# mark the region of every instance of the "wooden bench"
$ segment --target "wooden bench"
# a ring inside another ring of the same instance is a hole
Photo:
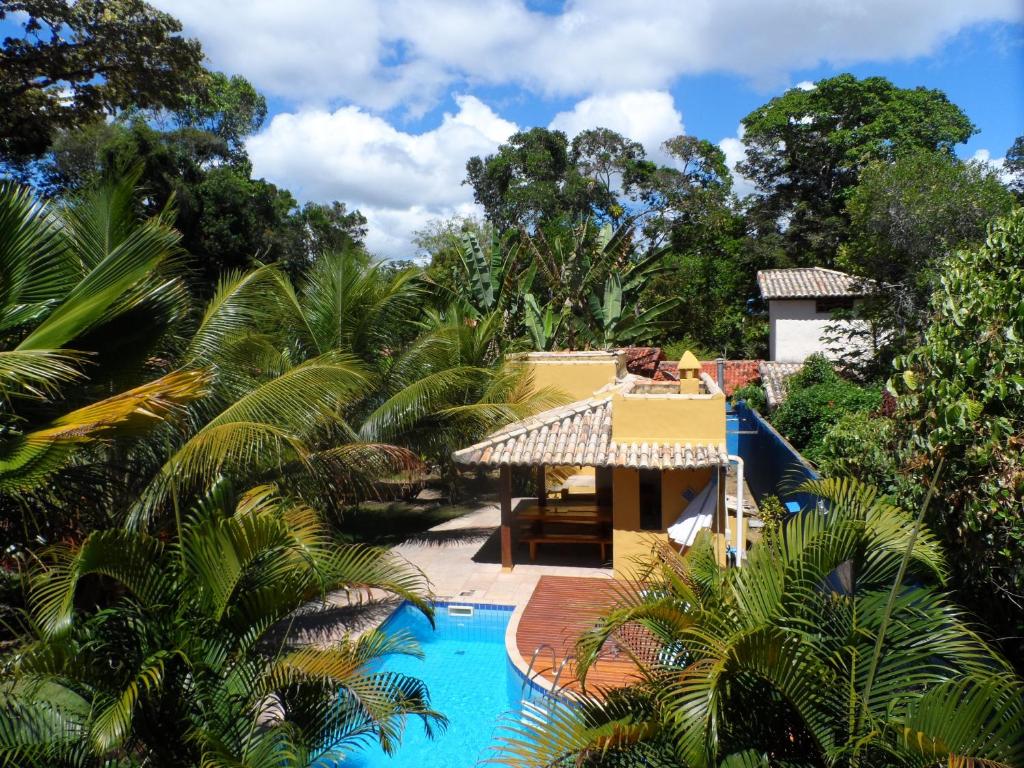
[[[530,558],[531,562],[536,560],[536,549],[539,544],[574,543],[587,544],[597,544],[600,548],[600,556],[602,561],[607,559],[607,547],[612,543],[610,536],[599,533],[542,533],[538,534],[527,534],[519,540],[529,545]]]

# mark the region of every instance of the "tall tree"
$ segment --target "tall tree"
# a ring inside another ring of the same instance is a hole
[[[204,78],[200,43],[180,36],[180,22],[141,0],[73,0],[65,3],[46,0],[9,0],[0,4],[0,20],[21,31],[5,37],[0,48],[0,162],[16,163],[44,154],[58,129],[82,125],[127,108],[177,108],[185,105],[185,96]]]
[[[492,155],[483,158],[476,156],[468,160],[466,183],[473,188],[474,198],[484,209],[489,220],[502,231],[521,226],[533,227],[565,217],[575,220],[597,213],[606,213],[614,198],[603,185],[593,183],[581,173],[570,154],[570,143],[562,131],[534,128],[528,131],[516,133]],[[597,149],[598,138],[607,148],[611,138],[607,133],[577,148],[576,157],[596,166],[603,151]]]
[[[988,223],[1012,210],[1015,199],[988,164],[961,161],[945,153],[917,152],[899,157],[894,162],[876,161],[865,166],[858,185],[848,195],[846,210],[850,219],[850,240],[839,250],[838,265],[854,274],[875,280],[876,289],[863,308],[873,324],[885,330],[887,348],[893,352],[916,346],[919,333],[927,320],[928,301],[940,278],[940,265],[954,250],[976,246],[984,240]],[[880,362],[891,362],[891,353]]]
[[[893,491],[913,501],[924,493],[925,479],[940,459],[946,460],[933,509],[933,528],[941,534],[949,550],[953,576],[952,584],[1006,646],[1009,657],[1024,665],[1024,487],[1024,320],[1024,208],[993,224],[984,245],[954,254],[942,265],[942,276],[931,302],[932,319],[918,348],[898,360],[891,384],[899,394],[896,424],[904,444],[901,454],[904,480]]]
[[[747,115],[742,122],[746,158],[737,169],[756,183],[760,195],[751,211],[763,233],[778,233],[789,259],[795,264],[833,266],[837,248],[846,238],[848,224],[844,206],[846,194],[858,181],[863,166],[874,160],[891,160],[922,149],[951,155],[955,146],[966,141],[976,130],[967,116],[940,91],[924,88],[904,89],[879,76],[861,80],[847,73],[817,82],[811,89],[793,88]]]

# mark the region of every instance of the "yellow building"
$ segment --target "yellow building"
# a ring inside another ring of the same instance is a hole
[[[727,466],[725,397],[713,379],[701,372],[699,361],[688,351],[680,362],[680,382],[661,382],[625,373],[625,356],[622,352],[531,353],[520,358],[530,367],[535,386],[553,387],[579,400],[515,423],[454,454],[455,461],[467,466],[500,469],[502,565],[512,569],[515,555],[522,546],[534,555],[538,546],[597,546],[619,576],[629,573],[657,540],[668,541],[667,529],[686,516],[687,506],[696,498],[712,514],[700,517],[700,526],[713,529],[721,560],[725,560],[724,472]],[[512,471],[531,471],[537,486],[537,497],[512,507]]]

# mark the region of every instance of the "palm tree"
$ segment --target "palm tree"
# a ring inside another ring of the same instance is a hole
[[[850,480],[822,480],[802,489],[830,502],[829,512],[810,510],[789,520],[779,550],[756,546],[742,569],[720,570],[709,537],[703,537],[683,557],[664,547],[638,581],[622,591],[621,605],[578,641],[581,680],[611,640],[634,655],[644,672],[642,681],[625,689],[583,696],[571,704],[531,710],[522,724],[511,725],[495,763],[519,766],[606,765],[680,766],[831,765],[839,766],[1020,765],[1024,759],[1024,684],[972,628],[969,620],[942,592],[946,569],[936,538],[926,532],[913,543],[907,579],[898,584],[890,622],[885,609],[912,536],[913,518],[879,498],[874,489]],[[881,627],[887,623],[878,656],[874,651]]]
[[[201,368],[175,369],[165,361],[172,335],[188,308],[177,233],[161,218],[139,221],[132,211],[131,179],[99,188],[58,208],[36,199],[26,189],[0,184],[0,503],[5,511],[7,545],[39,537],[48,542],[68,534],[83,500],[97,491],[97,474],[71,471],[86,454],[94,457],[106,438],[144,434],[204,394],[209,378]]]
[[[324,255],[310,268],[305,282],[297,289],[276,265],[264,265],[246,273],[229,274],[220,282],[183,354],[185,366],[201,366],[214,372],[207,397],[190,407],[188,430],[165,429],[153,442],[168,446],[151,472],[132,503],[128,523],[134,528],[168,520],[175,495],[185,496],[225,475],[241,485],[274,481],[322,508],[366,491],[376,477],[419,466],[419,459],[406,448],[362,440],[347,421],[353,409],[374,389],[376,376],[373,360],[386,354],[402,333],[402,319],[411,314],[418,292],[410,273],[389,274],[346,253]]]
[[[417,717],[429,731],[446,723],[430,708],[427,691],[419,680],[375,670],[375,662],[389,653],[419,654],[412,638],[372,631],[356,639],[345,637],[323,646],[295,646],[297,625],[323,612],[326,595],[335,590],[383,589],[409,600],[430,616],[425,576],[386,551],[370,547],[335,546],[311,509],[283,498],[272,485],[238,494],[222,481],[179,518],[176,537],[169,541],[122,529],[92,533],[81,545],[54,548],[44,556],[31,588],[30,617],[33,635],[8,661],[0,688],[0,766],[84,766],[128,763],[161,766],[308,766],[336,758],[369,739],[392,752],[409,717]]]
[[[450,482],[454,482],[455,471],[450,458],[452,452],[497,428],[563,402],[567,399],[562,393],[546,388],[536,389],[526,368],[503,356],[499,344],[502,322],[500,310],[480,316],[473,308],[457,303],[440,312],[428,311],[421,325],[421,333],[400,353],[388,359],[382,374],[382,383],[373,400],[374,408],[366,415],[358,433],[363,439],[371,441],[393,441],[408,446],[440,470]]]

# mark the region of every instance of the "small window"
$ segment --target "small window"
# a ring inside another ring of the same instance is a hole
[[[854,299],[851,297],[827,297],[816,299],[816,312],[820,314],[825,313],[830,313],[837,310],[852,310],[854,306]]]
[[[650,531],[659,531],[663,529],[662,522],[661,499],[661,474],[659,470],[639,470],[640,529]]]

